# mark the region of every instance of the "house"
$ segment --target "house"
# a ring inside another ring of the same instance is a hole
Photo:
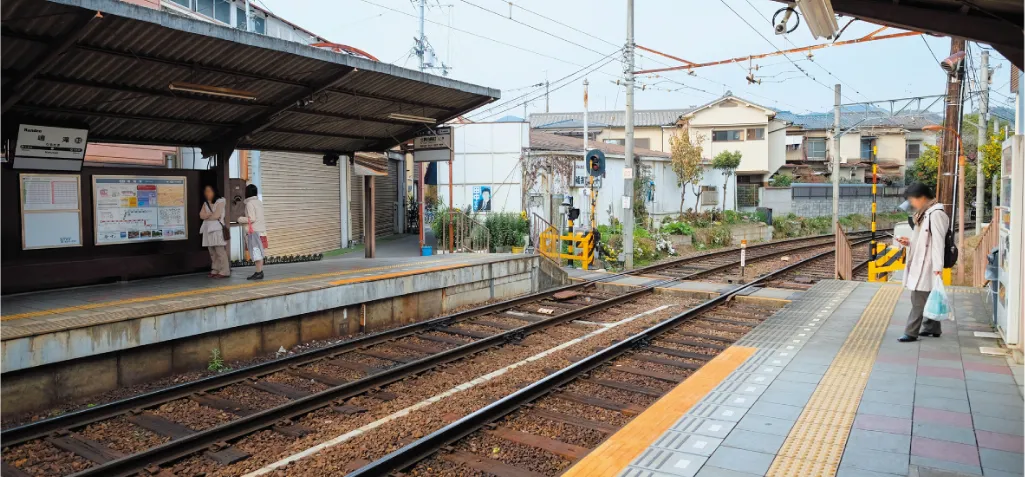
[[[902,183],[906,169],[911,167],[924,150],[924,145],[937,145],[937,133],[922,130],[925,125],[942,123],[942,114],[927,111],[909,112],[894,116],[883,110],[856,111],[846,110],[841,113],[841,130],[839,154],[841,165],[839,174],[842,182],[853,183],[870,182],[871,166],[873,154],[883,181],[890,183]],[[796,114],[789,112],[780,112],[777,117],[790,123],[786,131],[786,166],[782,173],[794,176],[800,182],[830,182],[835,145],[833,133],[833,113]]]
[[[676,129],[679,118],[693,110],[693,106],[688,108],[652,110],[635,110],[634,127],[635,147],[662,152],[669,152],[669,138]],[[589,137],[597,142],[623,146],[625,142],[625,111],[588,111],[588,120]],[[582,138],[583,124],[583,112],[569,112],[567,113],[535,113],[530,115],[529,120],[531,129],[561,135]]]

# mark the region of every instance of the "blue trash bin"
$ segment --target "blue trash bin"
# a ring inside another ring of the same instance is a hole
[[[423,246],[422,249],[422,256],[431,256],[433,253],[432,247],[430,246]]]

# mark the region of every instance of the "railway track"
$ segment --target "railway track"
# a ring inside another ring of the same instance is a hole
[[[670,270],[671,276],[634,291],[616,295],[598,291],[593,285],[625,273],[503,302],[375,334],[324,348],[4,431],[1,437],[5,452],[2,475],[30,475],[7,461],[29,453],[49,455],[50,466],[34,475],[119,476],[146,472],[152,475],[173,475],[159,465],[199,454],[218,465],[230,465],[251,455],[229,444],[245,436],[265,430],[295,440],[315,431],[297,421],[301,416],[326,408],[341,415],[359,414],[398,398],[387,386],[433,371],[485,351],[512,345],[542,331],[557,335],[577,325],[573,321],[605,315],[646,295],[659,286],[709,273],[733,264],[723,257],[738,254],[728,249],[636,270],[628,274],[643,274]],[[821,246],[829,237],[758,244],[749,248],[758,258]],[[696,345],[692,354],[714,348]],[[93,439],[97,428],[104,430],[102,439]],[[738,316],[733,322],[757,323]],[[740,326],[719,320],[717,326]],[[709,345],[722,342],[709,338]],[[358,396],[360,405],[350,404]],[[648,359],[647,367],[658,364]]]
[[[492,475],[500,477],[537,477],[557,475],[585,455],[660,396],[772,314],[770,310],[735,304],[733,297],[747,289],[765,284],[806,267],[819,268],[819,263],[832,257],[833,251],[825,251],[764,275],[734,289],[587,356],[481,409],[354,471],[350,476],[382,476],[402,470],[408,475]],[[628,416],[620,419],[604,419],[610,409]],[[651,382],[662,382],[666,386],[653,386]],[[643,383],[631,378],[642,377]]]

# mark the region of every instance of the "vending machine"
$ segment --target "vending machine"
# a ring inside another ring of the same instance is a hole
[[[1023,217],[1025,210],[1023,191],[1025,182],[1025,135],[1015,135],[1004,141],[1001,163],[998,217],[999,229],[999,256],[998,283],[996,299],[997,321],[998,330],[1009,347],[1021,349],[1022,344],[1022,332],[1023,304],[1022,299],[1023,275]]]

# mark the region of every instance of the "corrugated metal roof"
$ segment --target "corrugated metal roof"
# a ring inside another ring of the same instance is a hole
[[[571,137],[544,132],[532,129],[530,133],[530,149],[537,151],[573,152],[583,155],[582,138]],[[599,149],[608,156],[625,157],[625,146],[593,141],[588,141],[588,149]],[[634,154],[640,157],[669,159],[671,155],[663,152],[642,148],[634,148]]]
[[[5,93],[3,121],[11,124],[26,120],[52,124],[80,124],[90,128],[90,140],[98,142],[207,147],[222,146],[241,136],[235,147],[246,149],[321,152],[382,151],[412,137],[423,125],[387,118],[392,112],[434,118],[440,124],[501,96],[499,91],[348,55],[204,22],[115,0],[7,0],[2,3],[3,32],[0,53]],[[257,99],[249,100],[169,91],[168,84],[178,81],[251,91]],[[38,72],[53,45],[59,45],[62,38],[72,38],[69,48]],[[27,76],[22,97],[14,105],[6,91]],[[102,18],[90,20],[100,11]]]
[[[694,107],[678,109],[646,110],[636,110],[634,114],[634,122],[636,127],[665,126],[675,125],[677,120],[683,115],[693,111]],[[571,112],[567,113],[534,113],[529,116],[530,128],[566,128],[565,124],[577,124],[582,128],[583,112]],[[625,111],[589,111],[588,116],[589,125],[602,125],[610,127],[625,127]]]
[[[847,129],[853,127],[861,128],[884,127],[893,127],[911,130],[920,130],[925,125],[942,123],[942,114],[927,111],[903,112],[898,115],[891,115],[884,111],[871,111],[867,112],[841,112],[841,129]],[[801,127],[807,130],[827,130],[833,127],[833,113],[820,113],[798,114],[787,111],[781,111],[776,114],[776,118]]]

